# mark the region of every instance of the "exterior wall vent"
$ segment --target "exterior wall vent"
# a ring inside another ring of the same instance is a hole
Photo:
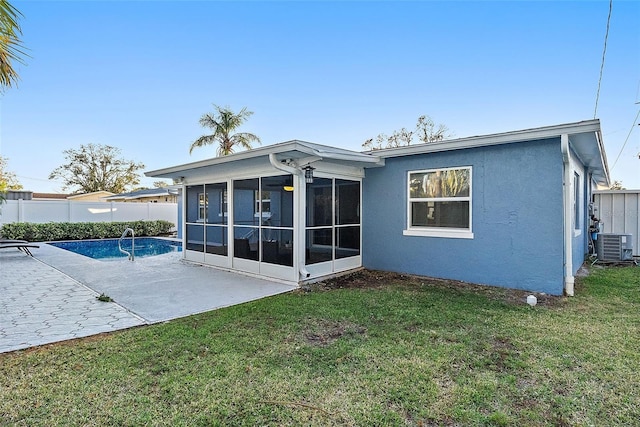
[[[602,261],[633,261],[633,238],[631,234],[600,233],[597,236],[596,244],[597,258]]]

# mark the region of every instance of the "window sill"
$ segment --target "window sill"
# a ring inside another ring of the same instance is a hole
[[[475,238],[473,232],[466,230],[458,230],[448,229],[444,230],[432,229],[408,229],[403,231],[403,235],[408,236],[430,237],[447,238],[471,239]]]

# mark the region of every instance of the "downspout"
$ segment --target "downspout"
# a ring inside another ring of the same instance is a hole
[[[288,173],[298,177],[302,176],[302,171],[298,168],[287,165],[279,161],[274,153],[269,153],[269,161],[274,168]],[[304,259],[304,250],[299,243],[297,244],[298,252],[297,260],[299,264],[299,273],[301,277],[305,279],[310,277],[310,272],[305,268],[304,264],[300,264],[300,260]],[[302,204],[306,197],[305,188],[298,188],[298,207],[302,206]],[[305,218],[304,212],[299,207],[298,212],[298,224],[300,229],[300,224],[304,224]],[[298,237],[303,234],[302,233],[298,233]]]
[[[291,174],[294,175],[300,176],[302,173],[300,169],[290,166],[287,165],[279,161],[274,153],[270,153],[269,156],[269,161],[274,168],[278,169]]]
[[[564,177],[563,196],[563,207],[564,213],[563,217],[564,251],[564,292],[566,296],[574,296],[574,281],[572,261],[572,242],[573,236],[571,224],[572,224],[572,200],[573,194],[571,189],[572,183],[571,169],[569,147],[569,139],[568,134],[561,134],[561,149],[563,160]]]

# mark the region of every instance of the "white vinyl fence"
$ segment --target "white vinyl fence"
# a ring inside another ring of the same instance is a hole
[[[640,252],[640,190],[604,190],[594,192],[594,202],[595,216],[603,222],[603,233],[633,234],[633,255],[638,256]]]
[[[18,222],[46,223],[51,222],[110,222],[148,220],[165,220],[177,225],[178,215],[178,205],[174,203],[136,203],[114,202],[81,202],[62,200],[51,201],[29,200],[8,200],[0,206],[0,224]]]

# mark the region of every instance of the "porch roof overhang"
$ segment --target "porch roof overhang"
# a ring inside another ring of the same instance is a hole
[[[239,167],[254,164],[259,161],[267,161],[270,157],[282,162],[293,163],[300,167],[316,162],[321,161],[348,166],[366,168],[384,166],[384,160],[376,154],[364,153],[297,140],[285,142],[232,154],[227,156],[212,158],[195,162],[145,172],[145,176],[173,179],[179,181],[199,176],[207,169],[221,165]]]
[[[564,134],[568,135],[570,147],[578,158],[589,170],[597,184],[608,187],[610,182],[608,166],[601,133],[600,123],[598,119],[585,121],[487,135],[467,137],[439,142],[426,143],[388,149],[376,150],[376,155],[383,159],[404,156],[473,148],[512,143],[558,138]]]

